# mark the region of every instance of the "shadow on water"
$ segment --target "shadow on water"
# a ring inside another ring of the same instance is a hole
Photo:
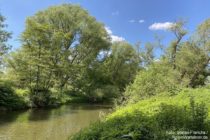
[[[28,111],[30,112],[29,113],[28,120],[31,121],[39,121],[46,120],[50,118],[51,112],[52,109],[32,109]]]
[[[70,107],[71,110],[91,110],[106,109],[111,109],[112,107],[112,105],[105,105],[101,104],[103,105],[99,104],[71,104]]]
[[[61,116],[63,116],[65,114],[71,114],[79,112],[75,110],[70,109],[72,108],[71,107],[65,105],[55,108],[42,108],[32,109],[30,110],[28,119],[31,121],[42,121],[47,120],[51,118],[55,118]]]
[[[24,110],[21,110],[19,111],[4,111],[0,112],[0,126],[7,125],[7,124],[13,122],[14,120],[15,122],[18,117],[20,115],[28,111]]]
[[[73,114],[78,113],[79,110],[87,110],[85,111],[92,110],[105,109],[109,109],[112,107],[109,105],[89,104],[69,104],[67,105],[63,105],[59,107],[55,108],[37,108],[25,110],[14,111],[10,111],[0,112],[0,124],[1,126],[8,123],[12,123],[14,120],[15,122],[18,117],[25,117],[25,120],[32,121],[43,121],[47,120],[51,118],[55,118],[61,116],[69,114]]]

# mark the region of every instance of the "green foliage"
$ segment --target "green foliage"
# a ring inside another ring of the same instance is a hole
[[[6,82],[1,81],[0,84],[0,106],[4,107],[8,109],[19,109],[24,108],[26,107],[26,103],[25,102],[21,96],[17,95],[10,85]]]
[[[206,19],[203,23],[198,26],[197,30],[197,34],[194,36],[196,36],[195,39],[197,43],[197,45],[198,45],[206,51],[207,54],[210,50],[209,43],[210,45],[210,35],[209,37],[210,31],[210,18],[208,19]]]
[[[52,88],[60,90],[60,94],[69,87],[75,91],[80,87],[80,82],[86,78],[89,67],[91,67],[91,63],[97,58],[98,53],[102,50],[109,48],[110,40],[108,35],[104,28],[103,24],[97,22],[95,18],[89,15],[87,11],[76,5],[64,4],[63,5],[51,7],[43,11],[41,11],[26,19],[26,27],[21,37],[22,47],[17,51],[11,54],[7,59],[7,73],[8,77],[15,81],[17,87],[22,88],[29,88],[31,93],[30,99],[39,106],[47,105],[51,93],[48,91]]]
[[[0,56],[4,55],[11,47],[12,46],[10,46],[6,43],[9,38],[11,38],[11,33],[5,30],[5,29],[7,26],[8,25],[4,24],[5,20],[5,16],[4,18],[0,13]]]
[[[210,111],[209,104],[210,98],[205,97],[210,97],[209,94],[210,94],[209,89],[195,89],[197,90],[189,89],[185,89],[175,96],[171,97],[164,93],[163,95],[152,97],[153,98],[143,100],[135,104],[127,105],[129,106],[119,108],[113,113],[107,116],[106,119],[94,124],[69,138],[72,139],[89,140],[96,139],[100,140],[107,139],[132,139],[136,140],[141,139],[149,140],[172,139],[172,135],[168,134],[167,131],[180,131],[178,130],[187,131],[193,130],[198,131],[209,131],[209,124],[210,116],[208,116],[208,112],[210,115]],[[206,104],[201,103],[206,101]]]
[[[133,47],[129,44],[125,42],[117,42],[112,44],[110,50],[104,50],[99,53],[98,58],[93,61],[92,62],[89,67],[85,69],[80,73],[80,77],[73,83],[73,90],[78,93],[82,96],[86,97],[92,102],[96,102],[106,100],[111,100],[114,98],[121,96],[121,94],[124,90],[127,84],[133,81],[137,71],[138,71],[139,67],[139,60],[137,54],[137,53]]]
[[[190,122],[190,126],[192,130],[197,130],[204,129],[208,126],[205,126],[206,122],[205,123],[207,116],[208,118],[208,109],[205,104],[204,102],[200,103],[201,104],[196,103],[196,105],[193,98],[191,98],[190,103],[190,111],[191,109],[190,115],[191,113],[191,118],[188,119],[192,122]]]
[[[203,103],[198,103],[196,104],[192,103],[195,100],[191,100],[191,103],[190,105],[181,107],[172,105],[162,104],[160,105],[160,109],[158,114],[156,115],[156,119],[159,124],[158,123],[159,127],[160,127],[165,130],[178,130],[176,129],[183,130],[203,130],[207,129],[208,123],[207,124],[207,119],[208,111],[206,105]]]
[[[30,95],[30,99],[32,102],[32,106],[39,107],[43,107],[49,105],[50,101],[51,94],[49,90],[44,89],[40,89],[37,91],[32,91]],[[36,90],[38,89],[33,89]]]
[[[191,87],[195,87],[199,85],[204,85],[206,78],[208,75],[208,71],[206,68],[209,60],[208,54],[201,48],[194,43],[188,42],[181,44],[181,47],[177,53],[177,57],[176,62],[177,70],[180,72],[182,80],[183,79],[191,79],[189,80],[189,84]]]
[[[30,91],[27,89],[20,89],[16,88],[15,91],[16,94],[20,96],[26,96],[30,94]]]
[[[138,73],[134,82],[134,83],[128,86],[124,94],[128,99],[131,102],[135,102],[140,100],[141,99],[153,96],[165,91],[170,93],[171,95],[176,94],[176,93],[182,86],[183,85],[179,85],[179,77],[180,77],[178,72],[172,69],[172,68],[169,63],[162,61],[164,62],[157,62],[153,64],[147,69],[143,70]]]
[[[136,75],[136,74],[140,67],[139,66],[140,60],[138,56],[139,55],[137,51],[129,44],[125,42],[115,42],[117,43],[113,43],[111,47],[111,53],[109,57],[107,57],[102,66],[104,73],[106,73],[108,77],[107,77],[110,81],[112,83],[118,87],[119,87],[120,91],[124,91],[124,89],[128,83],[133,82],[133,81]]]
[[[145,66],[149,66],[154,60],[155,56],[154,55],[154,51],[155,49],[154,44],[150,43],[146,43],[143,51],[140,52],[140,56],[143,62],[144,67]]]

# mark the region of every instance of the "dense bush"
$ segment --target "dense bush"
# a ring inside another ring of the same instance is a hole
[[[30,100],[32,104],[31,106],[34,107],[42,107],[46,106],[50,104],[51,96],[51,92],[49,90],[43,89],[37,89],[39,90],[35,89],[37,90],[32,90],[32,92],[30,94]]]
[[[207,121],[208,111],[205,104],[201,103],[197,103],[196,105],[192,99],[190,106],[185,106],[181,107],[173,105],[162,104],[160,105],[160,109],[156,116],[156,118],[158,125],[161,129],[168,130],[198,130],[204,130],[208,128]]]
[[[25,104],[23,97],[22,99],[19,95],[18,96],[12,88],[9,83],[5,82],[2,82],[1,80],[0,85],[0,106],[4,107],[8,109],[18,109],[25,108],[26,106],[26,102]]]
[[[166,92],[173,95],[177,93],[184,84],[179,84],[179,77],[180,77],[179,73],[171,68],[170,64],[169,64],[166,62],[157,62],[152,65],[147,69],[143,70],[138,73],[134,82],[134,83],[128,86],[125,93],[124,93],[127,98],[128,98],[130,102],[135,102],[140,100],[141,99],[153,96],[165,91]]]
[[[171,131],[175,132],[180,131],[188,131],[192,130],[197,131],[209,131],[210,123],[209,124],[210,117],[208,117],[208,112],[207,108],[210,104],[204,104],[199,100],[210,94],[209,90],[198,90],[203,92],[199,93],[202,95],[197,94],[196,91],[190,94],[190,90],[184,92],[186,93],[181,92],[179,95],[170,98],[168,97],[158,97],[151,99],[147,99],[139,102],[139,103],[127,106],[120,109],[110,115],[108,115],[106,119],[94,124],[69,138],[75,140],[95,140],[118,140],[122,139],[143,140],[170,140],[175,139],[172,137],[178,135],[172,135],[167,132]],[[197,97],[197,99],[193,99],[193,97]],[[169,101],[165,100],[169,98]],[[210,98],[205,99],[209,100]]]

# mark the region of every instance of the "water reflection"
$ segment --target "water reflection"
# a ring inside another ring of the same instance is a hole
[[[87,126],[91,123],[99,119],[100,112],[108,112],[110,106],[102,105],[90,105],[84,104],[82,105],[76,104],[72,105],[65,105],[55,109],[33,109],[25,111],[5,112],[0,112],[0,139],[15,140],[65,140],[70,135]]]
[[[9,113],[4,111],[2,112],[0,112],[0,126],[7,125],[7,123],[10,123],[16,120],[17,117],[25,111],[14,111]]]
[[[29,111],[29,115],[28,119],[31,121],[37,121],[48,120],[51,114],[51,110],[47,109],[49,110],[43,109],[33,109]],[[38,114],[40,115],[37,115]]]

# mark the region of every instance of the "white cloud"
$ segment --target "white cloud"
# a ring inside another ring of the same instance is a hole
[[[140,22],[138,23],[144,23],[146,21],[142,19],[138,21]]]
[[[105,27],[106,32],[110,35],[112,35],[112,32],[110,28],[106,26]]]
[[[130,24],[131,23],[137,22],[133,19],[129,20]]]
[[[113,12],[112,13],[113,16],[118,16],[119,15],[119,11],[115,11]]]
[[[126,40],[122,37],[114,35],[111,35],[112,42],[118,42]]]
[[[105,27],[105,29],[111,38],[112,43],[113,42],[116,42],[125,41],[125,38],[119,36],[113,35],[113,33],[109,27]]]
[[[167,30],[171,28],[171,27],[175,25],[175,23],[169,22],[165,22],[163,23],[155,23],[149,26],[149,29],[152,30]]]

